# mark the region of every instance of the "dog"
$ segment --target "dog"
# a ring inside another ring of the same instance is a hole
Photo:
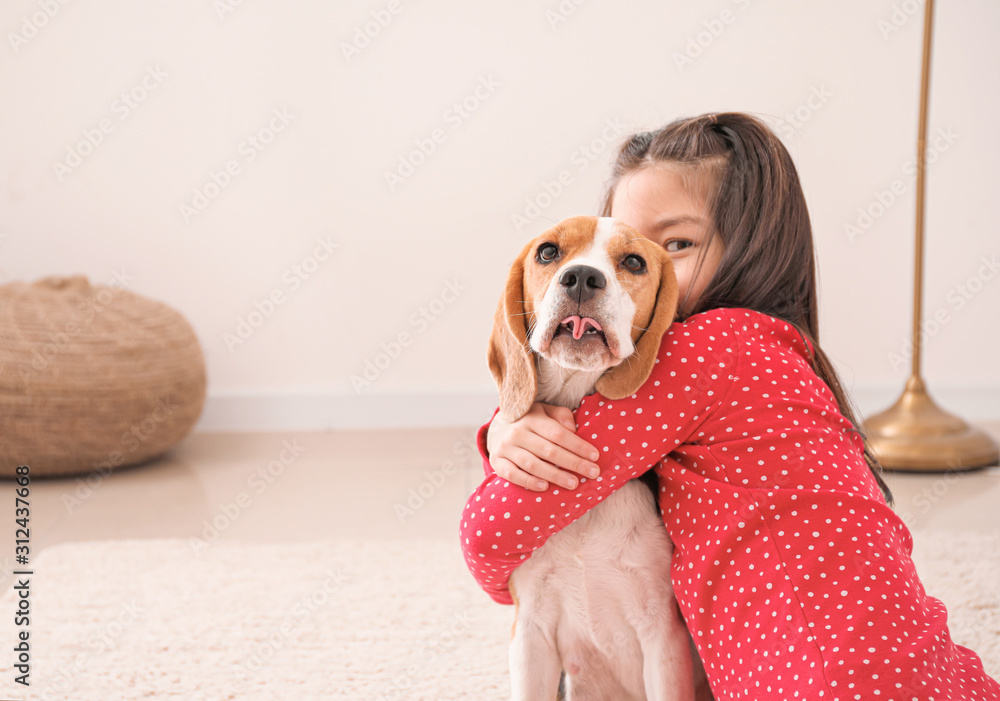
[[[611,700],[690,701],[711,698],[704,672],[675,600],[670,581],[672,545],[658,511],[654,491],[635,478],[551,538],[512,573],[509,587],[516,607],[509,654],[513,701],[605,699]],[[524,415],[535,400],[576,409],[583,397],[596,390],[612,400],[632,396],[650,375],[662,338],[677,313],[678,287],[668,253],[620,221],[606,217],[579,216],[566,219],[528,243],[510,268],[490,336],[488,362],[499,392],[500,416],[509,423]]]

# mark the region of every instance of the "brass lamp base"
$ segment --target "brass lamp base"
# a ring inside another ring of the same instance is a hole
[[[928,394],[921,378],[915,375],[909,378],[902,395],[891,408],[870,417],[864,422],[871,449],[883,467],[888,470],[915,472],[932,472],[976,469],[998,464],[1000,457],[997,443],[987,434],[937,406]]]

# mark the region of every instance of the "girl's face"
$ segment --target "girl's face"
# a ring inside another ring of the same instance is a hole
[[[679,285],[681,310],[691,309],[708,284],[721,259],[723,248],[718,236],[714,234],[707,202],[706,178],[690,178],[689,182],[697,185],[689,188],[677,169],[664,163],[644,167],[621,178],[613,195],[611,215],[631,226],[646,238],[664,247],[671,257]]]

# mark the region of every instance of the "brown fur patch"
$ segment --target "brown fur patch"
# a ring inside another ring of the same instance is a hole
[[[619,225],[620,234],[613,239],[609,248],[613,260],[620,261],[630,254],[640,255],[647,262],[647,272],[641,276],[634,275],[621,266],[617,271],[618,280],[622,287],[631,297],[636,306],[631,336],[633,341],[638,341],[652,320],[656,309],[658,294],[663,276],[672,273],[672,269],[664,272],[664,268],[672,266],[669,256],[662,248],[625,225]]]
[[[618,279],[623,288],[632,298],[636,306],[631,335],[636,347],[634,354],[621,364],[606,373],[598,380],[596,390],[610,399],[619,399],[635,393],[647,379],[652,370],[662,338],[676,315],[679,291],[671,260],[665,250],[619,221],[617,225],[621,234],[614,237],[609,248],[620,262],[630,252],[644,257],[647,265],[647,274],[636,276],[619,267],[617,271]]]
[[[523,262],[525,270],[524,281],[525,299],[534,301],[542,298],[551,283],[556,271],[562,265],[559,261],[546,265],[539,264],[534,259],[535,253],[543,242],[550,242],[556,244],[560,251],[560,260],[570,259],[579,256],[592,245],[598,220],[594,217],[577,216],[563,221],[535,238],[527,248],[528,256]]]

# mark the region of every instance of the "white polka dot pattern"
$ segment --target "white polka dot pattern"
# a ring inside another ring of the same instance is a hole
[[[862,456],[862,441],[839,411],[829,388],[811,371],[806,344],[792,326],[771,317],[739,308],[705,312],[673,325],[664,338],[651,376],[636,396],[613,401],[596,394],[586,397],[575,414],[579,434],[601,451],[601,475],[571,491],[552,487],[539,495],[495,476],[485,456],[485,427],[478,433],[487,479],[469,499],[461,518],[461,539],[467,565],[483,589],[498,603],[512,603],[507,585],[511,572],[551,535],[576,519],[624,482],[656,465],[664,521],[675,547],[671,576],[675,593],[703,661],[717,699],[1000,699],[1000,685],[986,676],[976,654],[951,642],[943,604],[924,592],[910,557],[912,542],[907,528],[886,504]]]

